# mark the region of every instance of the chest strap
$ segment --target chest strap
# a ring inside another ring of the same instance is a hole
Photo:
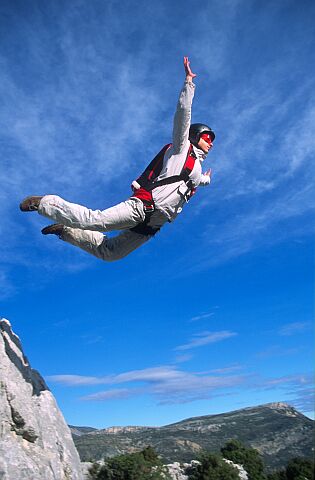
[[[193,184],[189,177],[193,169],[195,164],[196,158],[192,145],[190,145],[184,165],[180,174],[167,177],[157,181],[151,178],[144,178],[142,175],[141,180],[140,186],[150,193],[156,188],[167,185],[183,181],[186,183],[189,188],[193,188]],[[161,150],[165,153],[166,149],[170,146],[168,145]],[[191,185],[188,185],[189,181]]]
[[[152,192],[155,188],[180,182],[180,181],[184,181],[187,187],[187,192],[185,196],[187,202],[195,192],[196,189],[190,177],[190,175],[194,167],[196,159],[197,158],[194,152],[192,144],[189,147],[184,165],[180,174],[167,177],[157,181],[155,180],[160,174],[162,170],[165,153],[170,148],[171,144],[166,144],[156,156],[142,174],[135,182],[141,187],[134,190],[133,196],[141,200],[143,204],[146,218],[149,218],[153,212],[155,208]],[[134,231],[139,231],[141,226],[136,226]],[[148,227],[146,231],[150,231],[151,227]],[[145,233],[151,235],[155,233]]]

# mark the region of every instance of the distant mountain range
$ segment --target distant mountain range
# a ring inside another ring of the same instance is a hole
[[[196,458],[202,450],[217,452],[229,439],[234,438],[258,450],[261,454],[268,470],[278,469],[284,467],[290,459],[297,456],[302,457],[312,458],[314,454],[313,432],[314,426],[314,421],[305,416],[292,407],[284,403],[270,403],[264,405],[242,409],[223,414],[195,417],[161,427],[143,427],[139,426],[117,427],[112,427],[105,429],[95,429],[88,427],[78,427],[70,426],[75,443],[82,461],[96,460],[121,454],[135,452],[151,444],[160,455],[165,463],[177,462],[188,462]]]

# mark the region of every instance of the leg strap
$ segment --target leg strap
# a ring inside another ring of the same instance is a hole
[[[134,227],[129,230],[131,231],[142,235],[149,236],[154,236],[160,229],[160,227],[153,227],[148,225],[149,218],[145,218],[147,219],[145,221],[140,223]]]

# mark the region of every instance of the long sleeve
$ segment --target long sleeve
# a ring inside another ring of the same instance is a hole
[[[175,153],[179,153],[184,147],[188,139],[191,120],[191,108],[194,95],[195,85],[191,82],[185,81],[184,85],[180,93],[175,114],[174,118],[173,131],[173,147]]]

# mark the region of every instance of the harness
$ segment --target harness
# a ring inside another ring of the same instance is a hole
[[[143,202],[143,206],[146,217],[144,221],[131,229],[133,231],[140,234],[154,236],[161,228],[150,227],[148,224],[155,209],[152,191],[156,188],[178,182],[184,181],[187,187],[187,191],[185,195],[185,200],[188,202],[191,197],[195,192],[196,188],[193,186],[193,182],[189,177],[194,167],[196,159],[192,144],[189,147],[184,165],[180,174],[171,176],[157,181],[156,179],[160,174],[163,166],[163,162],[166,151],[170,148],[172,144],[166,144],[154,158],[136,181],[140,188],[134,189],[134,194],[131,196],[138,198]]]
[[[144,211],[154,212],[154,203],[152,193],[153,189],[163,186],[182,181],[184,181],[188,190],[185,196],[187,202],[195,191],[193,183],[189,177],[194,167],[196,159],[192,144],[189,147],[184,165],[180,174],[167,177],[157,181],[156,178],[160,175],[162,168],[165,154],[172,144],[166,144],[155,157],[141,175],[136,181],[141,186],[135,191],[133,196],[142,200],[144,204]]]

